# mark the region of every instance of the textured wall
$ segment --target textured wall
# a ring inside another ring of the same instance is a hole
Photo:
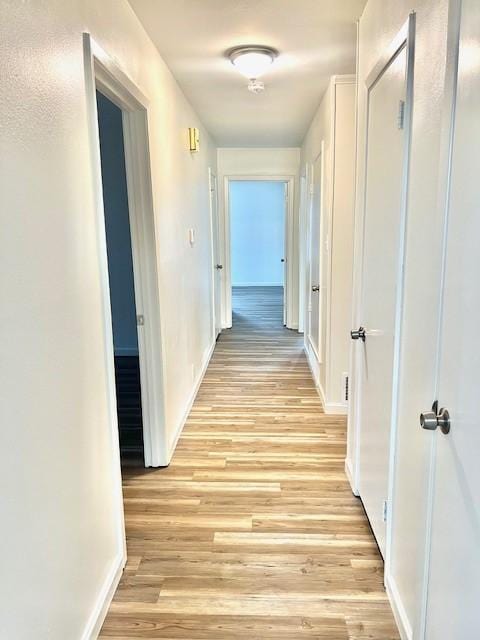
[[[85,88],[82,32],[87,31],[137,85],[149,101],[149,128],[165,361],[167,426],[172,439],[180,425],[213,336],[210,299],[212,269],[207,165],[215,165],[216,156],[205,131],[131,9],[126,0],[64,0],[35,1],[0,0],[0,60],[2,79],[0,173],[0,282],[1,424],[0,437],[2,498],[0,502],[4,556],[0,618],[0,637],[18,640],[63,640],[80,638],[122,557],[118,456],[113,454],[106,366],[99,251]],[[187,128],[200,127],[202,150],[195,156],[189,154]],[[187,228],[196,229],[196,246],[190,247]]]

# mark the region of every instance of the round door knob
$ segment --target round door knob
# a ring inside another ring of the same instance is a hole
[[[364,343],[366,339],[366,333],[364,328],[360,326],[358,330],[353,330],[350,332],[352,340],[357,340],[361,339]]]
[[[435,401],[432,406],[432,410],[424,413],[420,414],[420,423],[421,427],[427,430],[436,430],[439,426],[443,434],[448,434],[451,428],[450,417],[448,410],[444,408],[438,409],[438,401]]]
[[[436,412],[430,411],[429,412],[421,413],[420,416],[420,424],[423,429],[430,430],[435,430],[438,425]]]

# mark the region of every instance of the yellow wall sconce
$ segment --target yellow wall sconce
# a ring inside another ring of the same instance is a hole
[[[194,153],[199,151],[199,130],[196,128],[189,128],[189,146],[190,152]]]

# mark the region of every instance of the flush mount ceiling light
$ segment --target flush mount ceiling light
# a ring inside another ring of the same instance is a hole
[[[253,93],[258,93],[264,89],[264,84],[257,79],[268,70],[278,55],[278,51],[272,48],[264,46],[250,46],[237,47],[229,51],[227,54],[233,66],[243,75],[250,80],[248,87]]]

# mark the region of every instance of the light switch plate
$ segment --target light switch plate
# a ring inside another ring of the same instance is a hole
[[[190,245],[193,247],[195,243],[195,230],[192,228],[191,227],[188,231]]]

